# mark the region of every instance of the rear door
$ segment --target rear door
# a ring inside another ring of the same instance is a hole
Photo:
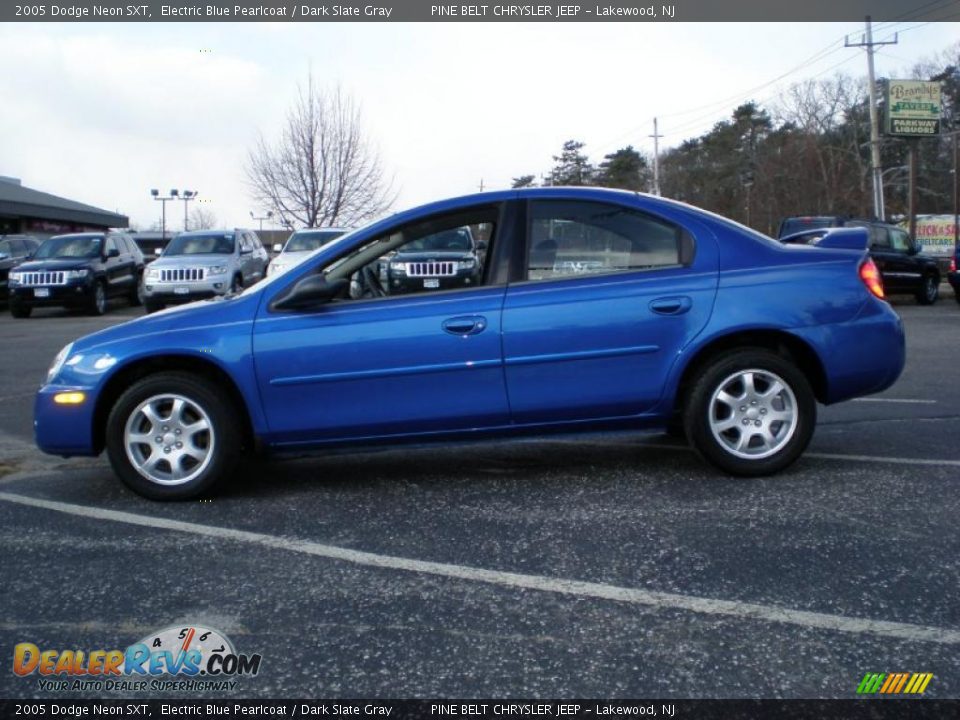
[[[717,259],[715,247],[705,243],[699,252],[693,235],[688,229],[629,207],[605,203],[545,199],[531,201],[528,207],[526,281],[509,286],[503,312],[503,339],[506,382],[514,423],[539,423],[633,416],[652,409],[662,395],[666,377],[678,353],[705,325],[712,310],[717,284]]]

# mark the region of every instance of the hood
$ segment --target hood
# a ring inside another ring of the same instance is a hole
[[[272,262],[283,264],[291,264],[298,263],[308,256],[317,251],[315,250],[306,250],[304,251],[300,251],[282,252],[274,258]]]
[[[473,251],[398,251],[392,260],[397,261],[449,261],[471,258],[475,257]]]
[[[150,263],[150,268],[175,268],[198,267],[209,267],[228,264],[233,260],[234,255],[220,254],[193,254],[191,255],[162,256]]]
[[[82,337],[75,341],[74,350],[88,352],[93,349],[106,347],[115,342],[128,342],[132,339],[160,335],[172,337],[179,332],[245,322],[253,323],[259,300],[259,294],[252,294],[215,298],[172,307],[162,311],[130,320]]]
[[[21,263],[17,267],[17,271],[62,271],[76,269],[89,268],[91,263],[96,262],[97,258],[66,258],[62,259],[45,259],[33,260]]]

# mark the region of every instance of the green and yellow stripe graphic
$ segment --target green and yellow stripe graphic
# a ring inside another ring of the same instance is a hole
[[[933,677],[933,673],[867,673],[856,690],[857,694],[923,694]]]

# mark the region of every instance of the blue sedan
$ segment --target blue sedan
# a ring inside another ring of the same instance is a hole
[[[817,406],[881,391],[896,381],[905,363],[904,335],[900,319],[883,298],[882,281],[866,250],[868,234],[862,229],[834,230],[816,246],[787,246],[723,218],[678,202],[640,194],[593,188],[543,188],[481,194],[439,202],[391,216],[326,245],[287,273],[278,274],[240,294],[179,307],[88,335],[62,348],[35,400],[35,432],[39,448],[56,456],[97,455],[105,449],[117,476],[134,491],[157,500],[194,497],[229,477],[244,453],[298,451],[308,448],[618,429],[670,429],[684,434],[701,456],[726,473],[749,476],[777,473],[801,456],[815,429]],[[473,253],[444,247],[445,238],[471,237]]]

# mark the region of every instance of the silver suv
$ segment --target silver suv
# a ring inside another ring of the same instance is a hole
[[[160,257],[146,268],[143,278],[143,300],[148,314],[162,309],[167,305],[183,303],[239,291],[263,278],[269,257],[256,234],[248,230],[236,229],[232,230],[203,230],[180,233],[171,240]]]

